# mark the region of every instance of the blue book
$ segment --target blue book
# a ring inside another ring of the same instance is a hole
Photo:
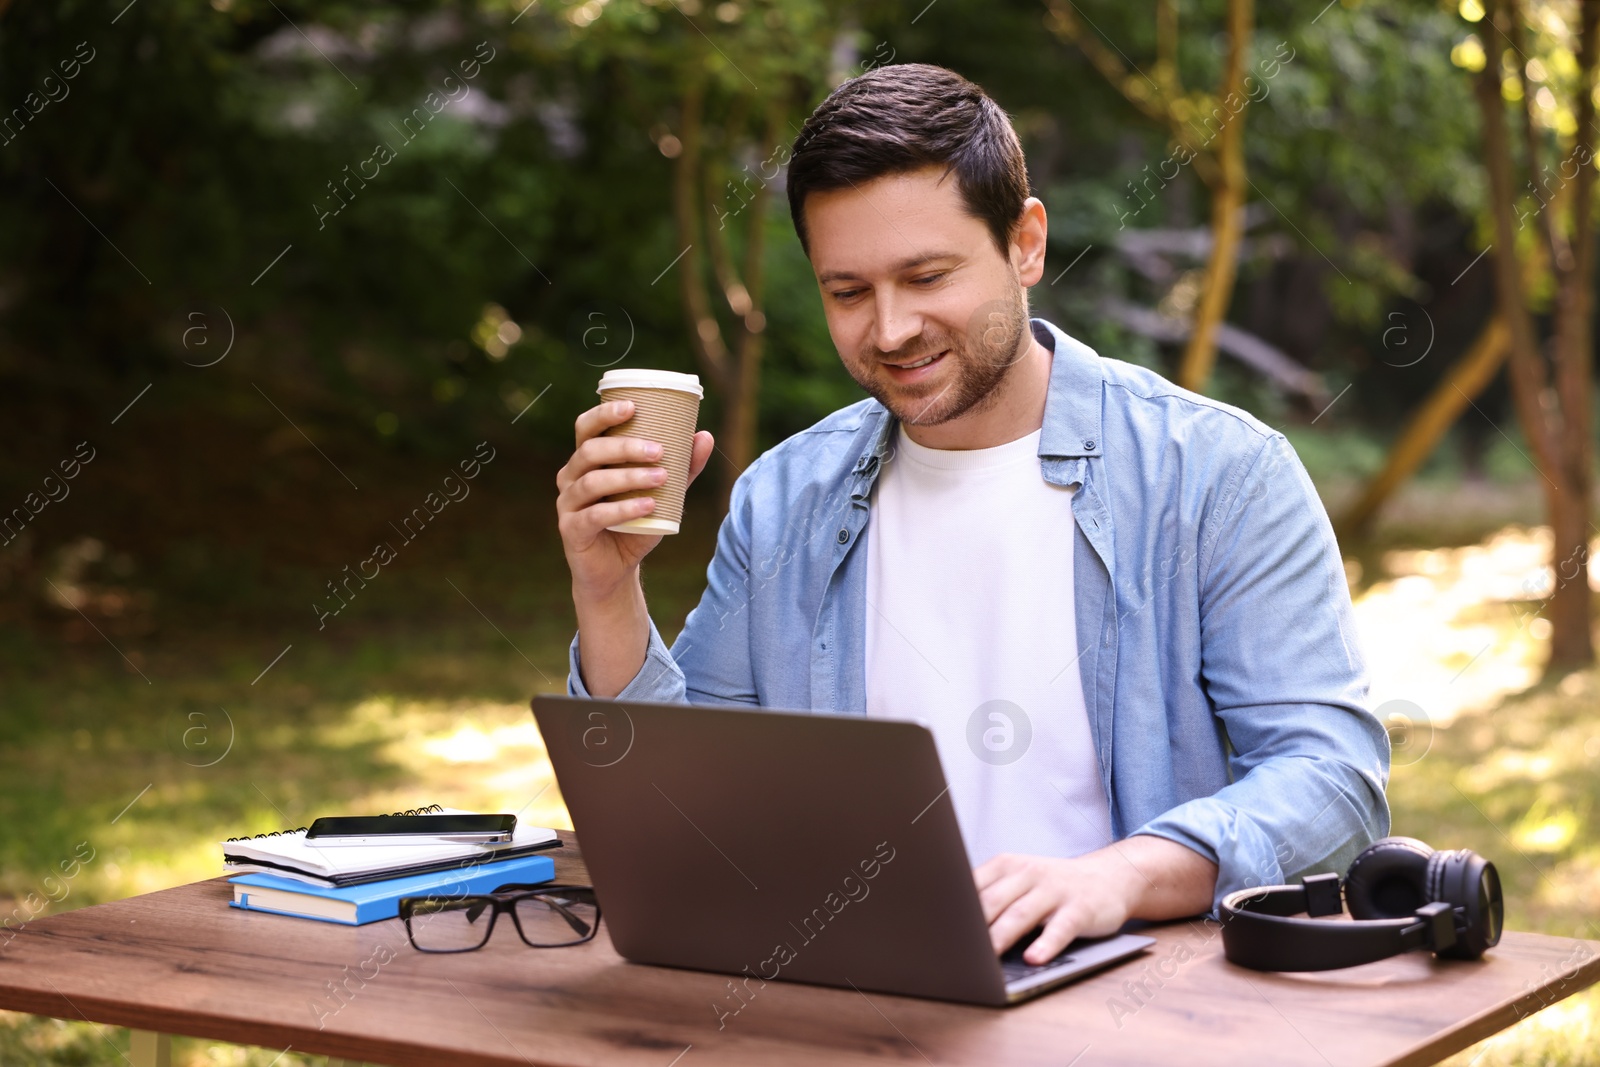
[[[359,925],[398,916],[398,901],[403,897],[432,896],[444,897],[488,893],[505,884],[537,884],[554,879],[554,862],[549,856],[535,855],[343,887],[325,887],[268,873],[252,873],[229,878],[235,894],[229,906],[349,925]]]

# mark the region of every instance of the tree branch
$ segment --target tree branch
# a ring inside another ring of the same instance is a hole
[[[679,276],[681,298],[688,315],[691,338],[698,360],[708,376],[720,391],[725,388],[730,376],[730,359],[704,287],[704,275],[698,247],[701,243],[701,227],[696,176],[696,167],[702,152],[702,131],[706,78],[703,63],[691,61],[691,71],[686,80],[682,100],[681,150],[674,170],[674,216],[679,240],[686,245]]]
[[[1546,196],[1553,200],[1553,194],[1539,195],[1541,177],[1543,170],[1538,136],[1532,117],[1530,89],[1523,62],[1516,63],[1516,77],[1521,93],[1521,114],[1526,168],[1530,185],[1540,203],[1540,229],[1545,240],[1553,275],[1559,281],[1571,267],[1571,255],[1564,237],[1560,234]],[[1526,57],[1525,36],[1519,0],[1505,0],[1505,6],[1497,12],[1497,22],[1506,23],[1499,28],[1507,37],[1518,56]]]
[[[1573,183],[1571,206],[1571,251],[1569,269],[1562,273],[1555,336],[1556,377],[1561,407],[1568,482],[1587,510],[1592,448],[1589,441],[1591,381],[1593,376],[1592,327],[1595,244],[1593,201],[1596,178],[1595,158],[1595,95],[1596,69],[1600,62],[1600,0],[1583,0],[1581,11],[1578,84],[1573,101],[1576,125],[1571,156],[1581,162]]]
[[[1049,12],[1045,20],[1046,27],[1059,38],[1067,41],[1077,47],[1108,83],[1146,117],[1166,128],[1170,136],[1191,153],[1196,175],[1210,187],[1219,179],[1218,168],[1209,151],[1193,137],[1192,132],[1173,106],[1181,91],[1177,86],[1175,66],[1173,72],[1173,92],[1169,96],[1153,79],[1129,70],[1120,57],[1105,46],[1097,35],[1085,29],[1079,21],[1070,0],[1047,0]],[[1176,30],[1176,15],[1172,14],[1172,23],[1174,35]]]
[[[1356,502],[1350,506],[1337,523],[1338,539],[1342,543],[1364,534],[1384,503],[1431,455],[1446,432],[1493,379],[1505,361],[1509,345],[1503,317],[1495,313],[1467,349],[1412,414],[1402,432],[1388,450],[1384,468],[1371,479]]]
[[[737,209],[730,204],[725,212],[715,206],[722,191],[715,188],[719,169],[708,160],[705,170],[705,193],[708,203],[719,217],[714,227],[710,218],[706,220],[706,238],[710,262],[720,291],[726,303],[736,316],[741,316],[748,311],[748,299],[744,296],[745,288],[734,271],[728,246],[728,221],[739,216],[749,204],[742,199],[731,196],[721,197],[725,201],[737,201]]]
[[[1542,400],[1547,381],[1533,322],[1525,302],[1513,217],[1515,198],[1499,66],[1490,50],[1483,69],[1474,77],[1474,90],[1481,114],[1484,160],[1490,181],[1490,207],[1495,233],[1493,260],[1499,308],[1508,330],[1513,401],[1544,480],[1552,511],[1560,504],[1553,479],[1561,474],[1554,436]],[[1490,20],[1495,17],[1496,0],[1488,0]]]
[[[1157,59],[1154,69],[1154,77],[1168,100],[1175,99],[1183,93],[1177,62],[1179,20],[1174,0],[1156,0],[1156,19]]]
[[[1213,239],[1205,276],[1205,287],[1195,313],[1194,328],[1179,365],[1178,384],[1190,390],[1203,391],[1215,364],[1217,327],[1224,318],[1234,290],[1239,244],[1242,234],[1242,210],[1247,180],[1243,147],[1243,129],[1249,98],[1243,91],[1245,67],[1253,29],[1253,0],[1228,0],[1228,55],[1218,92],[1219,101],[1231,117],[1221,126],[1217,156],[1220,179],[1213,187],[1212,227]],[[1229,101],[1237,99],[1239,106],[1235,114]]]

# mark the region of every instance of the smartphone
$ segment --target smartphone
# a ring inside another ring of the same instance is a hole
[[[489,843],[509,841],[516,826],[516,816],[508,814],[429,814],[318,818],[309,827],[306,836],[307,844],[330,845],[372,844],[377,845],[461,843]]]

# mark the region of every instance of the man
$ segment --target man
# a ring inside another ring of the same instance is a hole
[[[1030,192],[1020,145],[1005,113],[976,86],[940,67],[910,64],[881,67],[842,84],[817,109],[798,136],[786,178],[793,222],[814,269],[831,335],[847,370],[873,398],[846,407],[760,456],[737,480],[702,597],[669,652],[645,606],[638,564],[661,538],[608,532],[605,526],[649,512],[652,501],[599,502],[604,496],[661,482],[660,468],[609,466],[659,458],[641,442],[597,435],[630,416],[628,406],[599,405],[576,419],[577,452],[559,474],[557,508],[578,619],[567,689],[572,695],[813,709],[925,719],[934,733],[997,953],[1043,924],[1025,959],[1041,964],[1076,937],[1111,934],[1130,918],[1157,920],[1204,913],[1229,891],[1344,866],[1387,828],[1387,734],[1364,705],[1367,688],[1340,557],[1324,509],[1287,441],[1246,413],[1179,389],[1146,369],[1103,358],[1027,311],[1026,292],[1044,273],[1047,213]],[[702,471],[714,444],[706,431],[695,437],[691,474]]]

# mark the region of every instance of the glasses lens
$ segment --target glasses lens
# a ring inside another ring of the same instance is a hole
[[[493,914],[492,905],[486,900],[470,898],[455,899],[447,898],[441,899],[429,898],[415,901],[408,928],[414,945],[422,951],[458,951],[480,947],[488,937]]]
[[[548,947],[575,944],[589,939],[594,935],[599,917],[592,891],[556,891],[519,900],[516,905],[516,915],[525,939],[534,946]]]

